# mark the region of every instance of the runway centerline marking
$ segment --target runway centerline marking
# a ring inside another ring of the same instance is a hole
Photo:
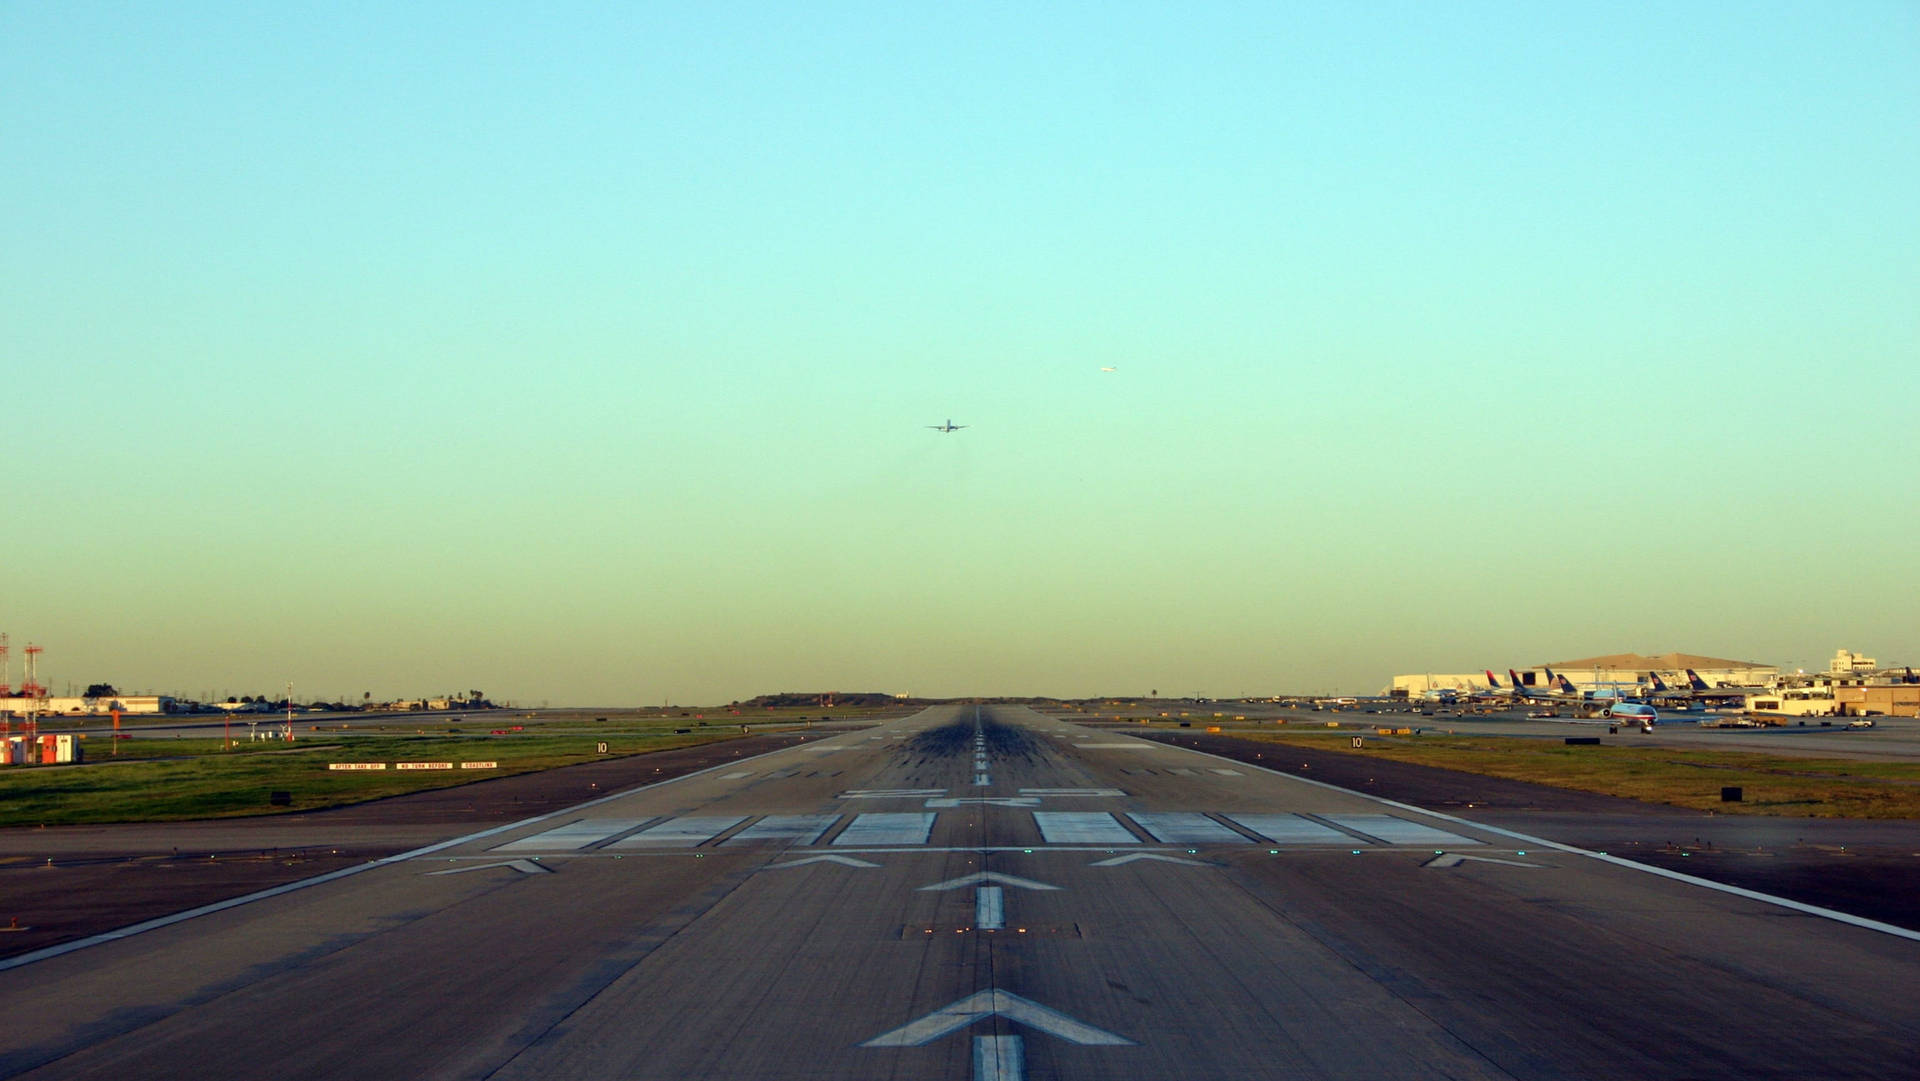
[[[1024,1052],[1021,1037],[1016,1035],[976,1036],[973,1043],[974,1052],[973,1081],[1025,1081]]]
[[[982,886],[976,891],[975,922],[976,927],[982,930],[1001,930],[1004,926],[1004,905],[1003,888],[998,886]]]

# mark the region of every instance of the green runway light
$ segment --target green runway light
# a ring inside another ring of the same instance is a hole
[[[1357,856],[1361,854],[1361,850],[1350,850],[1350,854]]]
[[[1023,849],[1024,854],[1031,854],[1033,850],[1031,848]]]
[[[1275,855],[1279,854],[1279,850],[1275,849],[1270,849],[1269,852],[1270,855]]]

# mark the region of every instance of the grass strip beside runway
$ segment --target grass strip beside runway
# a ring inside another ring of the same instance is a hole
[[[1366,733],[1362,748],[1352,748],[1353,730],[1334,733],[1233,732],[1235,738],[1366,756],[1727,814],[1906,819],[1920,818],[1920,764],[1775,756],[1754,752],[1679,749],[1670,747],[1570,746],[1558,740],[1425,735],[1385,737]],[[1741,787],[1743,798],[1737,802],[1722,802],[1722,787]]]
[[[123,740],[119,758],[106,757],[105,740],[89,740],[93,760],[81,766],[9,767],[0,773],[0,826],[66,825],[189,820],[320,809],[613,757],[741,738],[738,727],[712,727],[676,732],[685,722],[666,721],[656,725],[604,731],[545,731],[539,725],[508,735],[410,729],[406,734],[301,733],[296,743],[238,741],[228,750],[220,739]],[[332,762],[384,763],[385,770],[330,771]],[[401,762],[447,762],[452,769],[394,769]],[[461,769],[460,762],[497,762],[492,769]],[[272,804],[273,792],[288,793],[286,806]]]

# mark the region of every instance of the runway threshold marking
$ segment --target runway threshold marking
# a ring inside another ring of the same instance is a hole
[[[936,818],[934,813],[863,813],[855,816],[851,823],[830,842],[837,846],[870,845],[905,845],[922,846],[927,844]]]
[[[1132,845],[1140,844],[1139,839],[1122,825],[1108,812],[1037,812],[1032,815],[1045,843]]]
[[[1249,839],[1198,812],[1130,812],[1129,816],[1159,842],[1178,844],[1248,844]]]
[[[791,815],[767,815],[725,841],[722,846],[732,846],[752,843],[785,841],[797,846],[813,845],[840,817],[835,814],[795,814]]]
[[[1058,1011],[999,989],[988,989],[973,994],[863,1043],[862,1047],[913,1047],[922,1046],[986,1018],[998,1016],[1078,1045],[1087,1046],[1135,1046],[1133,1041],[1077,1020]]]
[[[952,797],[934,798],[926,800],[923,806],[929,809],[949,809],[964,805],[983,805],[1016,808],[1025,808],[1038,806],[1043,801],[1036,797],[1021,796],[1017,797]]]
[[[685,816],[670,819],[632,835],[613,842],[608,848],[622,850],[647,847],[696,847],[716,837],[745,820],[745,816]]]
[[[652,818],[622,819],[601,819],[585,818],[521,839],[494,846],[493,851],[504,852],[531,850],[552,851],[570,851],[583,849],[646,824]]]
[[[1270,841],[1281,844],[1344,844],[1352,841],[1354,837],[1325,824],[1293,814],[1241,814],[1225,815],[1229,820]]]
[[[1482,841],[1386,814],[1327,814],[1317,816],[1337,826],[1396,845],[1482,845]]]

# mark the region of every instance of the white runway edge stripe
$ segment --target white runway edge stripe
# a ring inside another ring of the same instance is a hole
[[[0,961],[0,972],[21,967],[43,960],[130,937],[208,915],[327,883],[392,864],[400,863],[568,815],[653,788],[688,780],[788,750],[781,748],[744,759],[739,763],[724,763],[677,777],[641,785],[557,810],[409,851],[291,883],[128,926],[120,929],[47,947]]]
[[[1518,840],[1531,846],[1589,858],[1624,868],[1832,920],[1864,929],[1919,942],[1920,933],[1898,926],[1744,888],[1720,883],[1594,851],[1475,822],[1471,820],[1297,776],[1256,764],[1242,763],[1193,748],[1178,748],[1186,752],[1269,772],[1305,784],[1365,799],[1386,806],[1457,824],[1464,827]]]

